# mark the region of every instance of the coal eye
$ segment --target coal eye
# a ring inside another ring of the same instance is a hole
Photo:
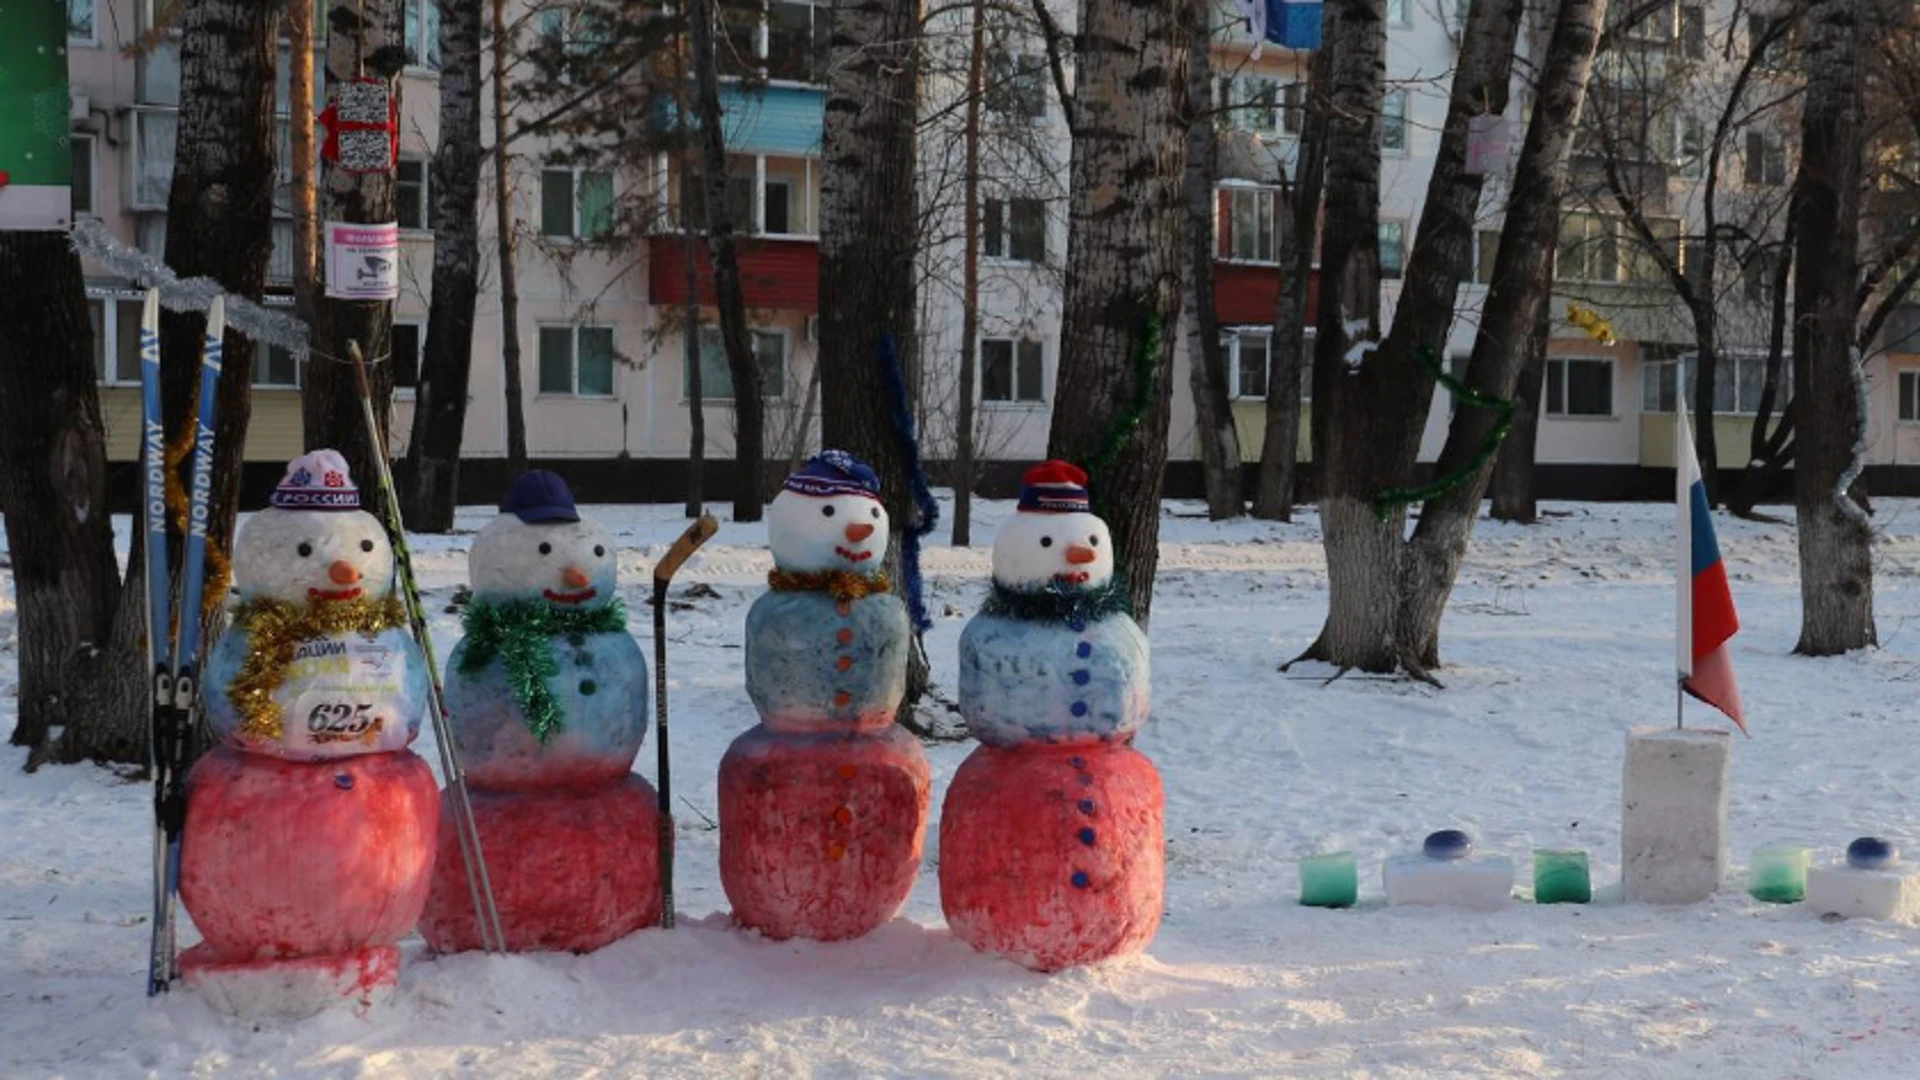
[[[370,553],[375,550],[375,545],[373,540],[369,539],[363,539],[360,544],[360,548],[363,552]]]
[[[606,550],[603,545],[596,545],[594,548],[594,555],[597,557],[604,557],[606,553]]]
[[[1099,537],[1096,535],[1090,537],[1089,542],[1090,546],[1097,547],[1099,546]]]
[[[312,556],[313,548],[310,543],[302,542],[297,547],[297,553],[303,558]]]
[[[1050,548],[1053,544],[1053,538],[1050,536],[1043,536],[1040,541],[1042,547],[1046,547]]]
[[[836,508],[830,504],[822,507],[822,514],[826,517],[833,517],[836,512]]]
[[[550,543],[544,542],[539,545],[539,553],[544,556],[552,554],[552,546]]]
[[[877,520],[881,518],[881,510],[877,507],[871,509],[871,515],[873,519]]]

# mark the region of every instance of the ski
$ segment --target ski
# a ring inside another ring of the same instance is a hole
[[[185,819],[185,772],[198,717],[198,655],[207,532],[210,518],[216,393],[223,363],[224,297],[215,297],[209,311],[201,350],[191,461],[188,511],[177,604],[173,598],[167,557],[166,438],[161,402],[157,291],[149,290],[143,312],[141,337],[148,641],[152,672],[152,706],[150,722],[150,763],[154,786],[155,829],[154,912],[148,986],[149,996],[166,992],[177,976],[176,919],[182,833]]]
[[[483,948],[490,952],[504,952],[505,942],[462,767],[459,762],[445,703],[443,686],[424,608],[421,602],[386,447],[381,436],[363,354],[358,342],[350,342],[348,349],[362,405],[362,411],[382,498],[384,523],[394,552],[397,578],[412,633],[423,652],[429,680],[430,717],[452,808],[470,894]]]
[[[666,664],[666,618],[669,585],[676,572],[717,530],[717,523],[711,515],[703,515],[682,534],[656,564],[653,575],[653,618],[655,663],[654,668],[655,690],[659,825],[659,862],[663,904],[660,926],[672,930],[675,919],[673,896],[673,851],[674,827],[672,819]]]

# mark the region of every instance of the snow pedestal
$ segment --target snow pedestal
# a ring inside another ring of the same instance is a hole
[[[902,729],[891,725],[871,733],[783,732],[757,726],[736,739],[722,759],[719,778],[720,878],[737,922],[772,938],[847,939],[868,933],[895,917],[918,875],[930,795],[930,769],[919,743]]]
[[[1671,728],[1638,728],[1628,735],[1623,787],[1622,862],[1625,901],[1683,905],[1707,899],[1721,887],[1727,864],[1726,833],[1731,740],[1724,732]]]
[[[662,910],[658,797],[646,780],[630,774],[623,782],[596,790],[500,793],[473,791],[470,800],[507,950],[590,952],[659,921]],[[457,832],[444,796],[442,811],[447,826],[440,831],[431,887],[420,922],[420,932],[434,952],[447,953],[483,948]]]
[[[1884,840],[1865,836],[1850,844],[1845,861],[1811,869],[1807,875],[1806,901],[1820,915],[1911,922],[1920,912],[1920,877],[1900,863],[1897,850]]]
[[[398,976],[397,942],[414,929],[427,894],[438,815],[437,786],[426,763],[409,751],[357,756],[325,762],[298,762],[221,748],[203,757],[190,775],[187,820],[182,843],[181,900],[205,941],[181,955],[182,976],[216,1008],[252,1015],[304,1016],[336,1003],[375,1004]]]
[[[1442,906],[1484,911],[1500,910],[1510,905],[1515,873],[1513,861],[1507,857],[1485,855],[1454,859],[1437,859],[1420,853],[1389,857],[1382,871],[1388,906]]]
[[[1163,791],[1157,771],[1146,756],[1126,745],[1097,744],[981,746],[960,766],[949,787],[941,820],[939,874],[942,906],[954,934],[977,949],[1002,955],[1037,970],[1052,971],[1139,952],[1153,939],[1160,918],[1164,888]]]

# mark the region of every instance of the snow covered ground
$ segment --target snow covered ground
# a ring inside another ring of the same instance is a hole
[[[1920,671],[1920,502],[1880,504],[1879,652],[1822,662],[1791,657],[1799,620],[1792,528],[1717,520],[1746,629],[1734,645],[1755,738],[1734,747],[1733,880],[1713,902],[1679,910],[1618,903],[1620,764],[1629,727],[1672,722],[1669,508],[1559,503],[1537,528],[1482,524],[1443,633],[1447,689],[1276,668],[1317,630],[1327,599],[1313,514],[1292,525],[1205,523],[1194,504],[1169,505],[1154,622],[1154,719],[1139,741],[1167,782],[1167,913],[1147,958],[1047,978],[970,951],[945,933],[938,905],[933,828],[921,880],[900,920],[862,941],[830,946],[765,942],[729,929],[716,869],[715,771],[725,745],[754,721],[740,673],[742,621],[769,564],[760,527],[727,527],[682,578],[718,592],[673,612],[670,635],[681,930],[641,932],[593,956],[429,957],[410,939],[399,1000],[385,1012],[258,1027],[220,1019],[187,992],[153,1004],[143,997],[149,883],[148,789],[91,766],[22,774],[23,750],[0,747],[0,1077],[48,1077],[1132,1077],[1908,1077],[1920,1052],[1920,938],[1911,927],[1819,921],[1803,908],[1759,905],[1741,890],[1746,856],[1757,843],[1801,839],[1829,858],[1858,833],[1883,832],[1920,854],[1920,811],[1908,790],[1920,766],[1914,702]],[[1525,869],[1533,846],[1587,847],[1601,893],[1595,906],[1520,907],[1490,915],[1380,907],[1380,862],[1439,827],[1460,826]],[[931,549],[935,679],[951,694],[958,633],[986,590],[987,552]],[[590,508],[618,534],[635,632],[650,639],[643,576],[682,523],[673,507]],[[1338,848],[1360,852],[1363,906],[1353,911],[1296,907],[1297,857]],[[420,569],[440,609],[464,577],[463,550],[486,513],[462,512],[462,535],[418,541]],[[10,728],[16,627],[6,570],[0,568],[0,732]],[[937,804],[969,743],[930,746]],[[460,634],[455,616],[440,614],[433,629],[443,656]],[[981,541],[1011,508],[988,504]],[[1718,725],[1717,715],[1690,705],[1690,724]]]

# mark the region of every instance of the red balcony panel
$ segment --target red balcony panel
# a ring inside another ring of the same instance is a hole
[[[1244,325],[1269,324],[1273,322],[1281,273],[1277,266],[1215,261],[1214,269],[1215,314],[1220,325]],[[1311,324],[1317,309],[1317,292],[1318,272],[1315,271],[1308,285],[1308,317]]]
[[[819,248],[815,240],[743,237],[737,241],[744,299],[750,308],[800,310],[810,314],[818,311]],[[649,302],[658,305],[682,304],[687,298],[682,238],[677,235],[657,235],[650,239],[649,278]],[[715,303],[711,265],[704,239],[695,238],[699,304],[711,306]]]

